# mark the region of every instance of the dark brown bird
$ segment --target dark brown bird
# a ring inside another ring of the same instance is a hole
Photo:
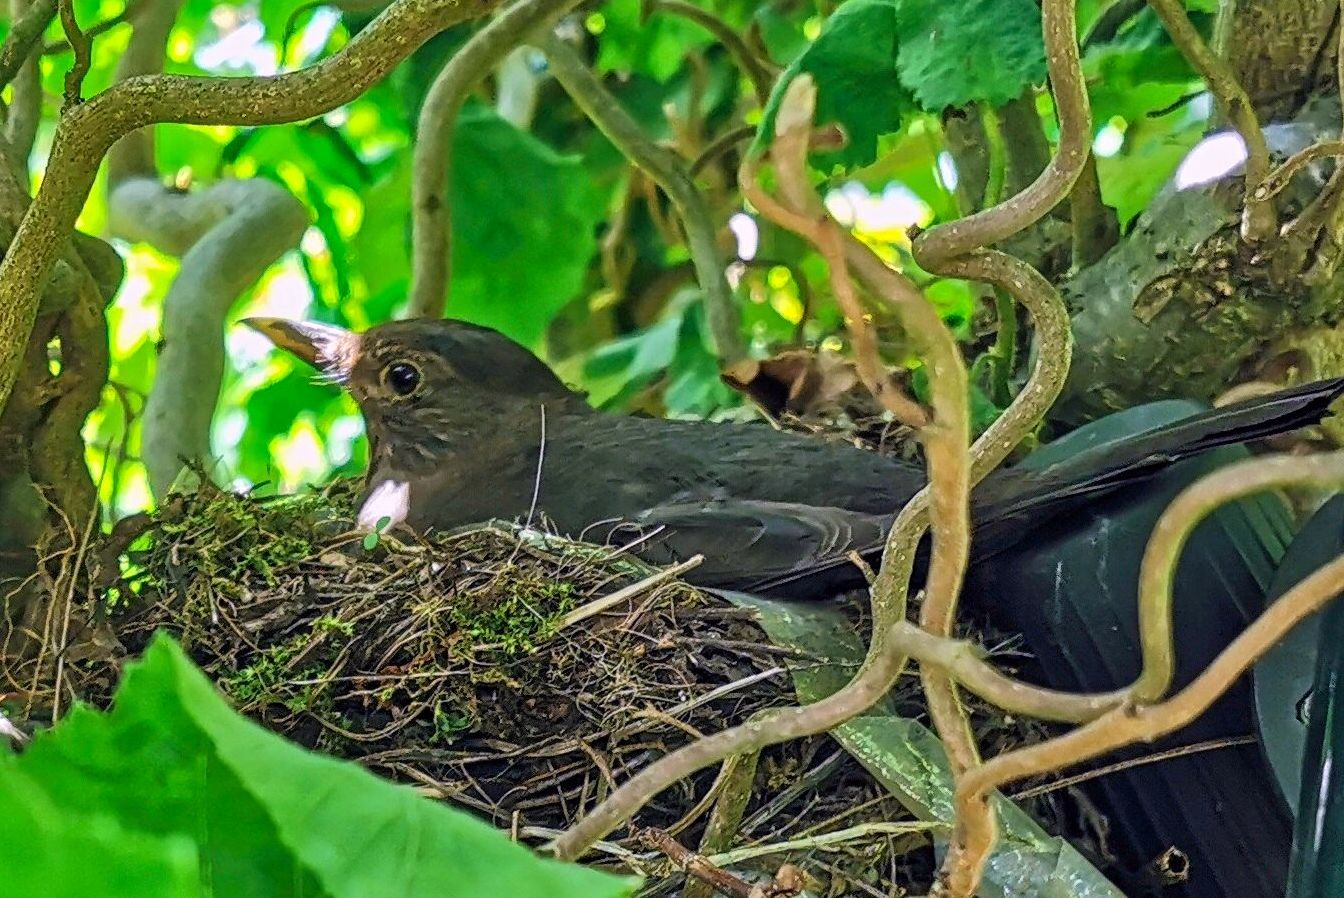
[[[455,320],[425,319],[386,323],[361,334],[322,324],[266,318],[244,322],[350,390],[365,418],[372,453],[359,521],[368,528],[385,518],[423,532],[493,519],[551,520],[563,533],[598,541],[638,541],[639,554],[658,562],[699,553],[707,560],[687,577],[708,586],[803,594],[862,583],[846,555],[852,549],[875,553],[894,515],[925,483],[923,469],[899,460],[758,425],[668,420],[601,413],[593,409],[531,352],[495,331]],[[1081,454],[1042,470],[1002,469],[989,476],[972,495],[976,562],[1022,540],[1036,526],[1103,493],[1137,482],[1175,461],[1215,447],[1285,432],[1317,422],[1344,391],[1344,378],[1311,384],[1224,407]]]

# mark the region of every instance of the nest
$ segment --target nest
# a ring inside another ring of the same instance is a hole
[[[787,666],[810,660],[771,645],[750,614],[612,549],[574,543],[535,529],[488,525],[408,545],[386,538],[371,546],[346,529],[351,489],[343,484],[323,495],[261,499],[208,489],[170,501],[130,544],[104,550],[120,554],[119,568],[90,599],[108,614],[82,641],[104,649],[68,654],[59,682],[10,665],[8,682],[25,684],[31,721],[63,694],[105,706],[125,660],[137,656],[157,629],[168,630],[245,715],[305,746],[345,758],[464,807],[526,841],[540,843],[568,827],[635,771],[699,735],[733,726],[766,709],[796,703]],[[847,828],[857,835],[822,849],[769,853],[741,865],[767,876],[790,860],[821,879],[821,894],[923,892],[932,876],[933,858],[926,838],[862,832],[867,822],[908,819],[908,813],[828,736],[779,745],[762,756],[734,844],[767,845]],[[672,891],[684,876],[639,834],[650,828],[697,847],[723,785],[712,768],[664,792],[591,859],[649,876],[648,895]],[[895,698],[905,712],[921,713],[912,676]]]

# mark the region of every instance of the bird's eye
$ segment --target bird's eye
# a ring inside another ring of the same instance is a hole
[[[410,362],[396,362],[386,367],[383,372],[383,379],[393,392],[400,396],[406,397],[414,393],[420,386],[422,377],[419,368]]]

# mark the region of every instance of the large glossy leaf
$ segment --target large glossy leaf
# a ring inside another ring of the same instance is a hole
[[[355,765],[305,751],[235,714],[171,639],[161,636],[152,643],[143,660],[129,667],[111,713],[79,709],[19,757],[0,756],[0,803],[21,804],[34,823],[7,834],[6,880],[31,859],[40,864],[54,851],[71,870],[92,869],[115,878],[135,869],[146,887],[140,894],[258,896],[294,895],[407,898],[496,895],[543,898],[599,898],[631,894],[635,882],[543,859],[466,814],[379,779]],[[109,854],[108,841],[119,830],[131,834],[124,857]],[[182,882],[184,858],[192,860],[189,885]],[[84,894],[123,894],[97,888]]]

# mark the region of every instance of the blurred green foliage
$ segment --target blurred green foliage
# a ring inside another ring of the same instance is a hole
[[[575,109],[533,54],[538,102],[528,127],[520,128],[496,112],[497,82],[488,78],[461,116],[454,146],[452,284],[448,313],[495,326],[533,347],[601,407],[683,416],[747,416],[742,399],[721,384],[679,226],[668,206]],[[959,215],[939,114],[948,105],[1004,102],[1043,80],[1038,4],[1024,0],[694,0],[740,33],[787,76],[805,70],[818,79],[822,117],[842,124],[850,139],[845,149],[813,160],[830,209],[882,255],[922,282],[976,359],[992,344],[993,301],[962,282],[930,281],[909,259],[909,231]],[[168,126],[157,129],[157,161],[163,177],[184,186],[253,175],[281,182],[309,208],[312,225],[300,248],[275,265],[232,314],[300,315],[359,328],[402,315],[408,285],[410,233],[409,177],[418,108],[436,72],[477,26],[467,24],[433,39],[370,93],[318,120],[264,129]],[[748,81],[710,31],[674,11],[642,0],[609,0],[584,7],[571,24],[607,85],[652,137],[692,160],[715,138],[736,127],[770,122],[777,98],[761,111]],[[228,481],[282,491],[362,469],[367,451],[351,401],[243,328],[226,334],[231,362],[221,393],[213,440]],[[1148,11],[1085,50],[1103,191],[1126,223],[1143,208],[1208,124],[1197,80]],[[820,257],[802,242],[760,222],[736,192],[732,151],[698,177],[725,242],[754,257],[730,271],[753,353],[761,356],[796,342],[842,348],[845,338]],[[120,244],[129,272],[109,314],[113,367],[103,403],[86,424],[89,461],[112,516],[151,503],[139,455],[138,417],[154,377],[161,303],[178,263],[144,246]],[[297,0],[187,1],[169,41],[169,71],[193,74],[265,74],[299,68],[338,50],[376,11],[345,12]],[[48,106],[33,163],[39,178],[71,54],[53,48],[41,62]],[[97,36],[85,96],[109,85],[130,31],[123,23]],[[121,14],[122,0],[74,0],[75,13],[86,26]],[[100,184],[82,215],[81,227],[106,234],[106,200]],[[977,384],[976,426],[994,418],[988,384]],[[1081,0],[1078,21],[1084,34],[1107,3]],[[1048,97],[1039,104],[1046,135],[1056,132]],[[896,339],[890,359],[909,362]]]

